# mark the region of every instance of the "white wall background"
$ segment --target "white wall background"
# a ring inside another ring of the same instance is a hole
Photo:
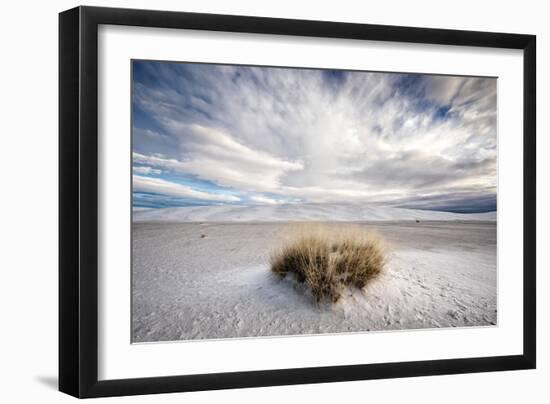
[[[0,303],[0,401],[8,403],[30,402],[53,403],[70,402],[71,398],[56,391],[57,379],[57,34],[57,13],[80,3],[63,0],[55,3],[34,1],[6,2],[2,7],[0,81],[0,256],[1,260]],[[544,270],[550,263],[550,234],[544,227],[549,224],[548,213],[541,208],[550,204],[550,193],[547,174],[550,170],[550,159],[544,159],[543,151],[549,149],[550,120],[544,112],[550,110],[550,79],[545,72],[550,72],[550,27],[547,22],[548,11],[542,1],[528,0],[509,2],[463,0],[458,2],[390,0],[373,2],[346,0],[333,2],[282,0],[267,2],[250,0],[126,1],[90,1],[88,5],[143,8],[327,20],[413,26],[527,33],[536,34],[538,42],[538,199],[538,369],[533,371],[509,372],[388,380],[177,394],[108,399],[112,402],[145,403],[166,402],[212,403],[216,402],[273,403],[306,401],[320,403],[344,402],[354,400],[390,403],[400,401],[431,403],[448,403],[512,401],[547,402],[549,394],[547,384],[550,379],[550,323],[547,311],[550,306],[550,275]]]

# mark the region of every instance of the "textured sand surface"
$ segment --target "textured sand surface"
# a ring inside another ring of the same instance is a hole
[[[380,232],[392,247],[386,272],[363,290],[349,289],[336,305],[316,305],[304,287],[288,279],[281,280],[271,274],[267,263],[269,254],[288,227],[287,223],[178,223],[165,221],[133,223],[132,340],[136,342],[328,333],[361,331],[473,326],[489,326],[497,323],[496,222],[372,222],[359,224]]]

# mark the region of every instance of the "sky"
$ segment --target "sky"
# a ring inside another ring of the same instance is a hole
[[[146,61],[132,61],[132,136],[133,206],[154,208],[199,205],[269,205],[285,203],[378,204],[400,207],[459,212],[480,212],[496,210],[496,182],[497,134],[496,79],[468,77],[226,65]]]

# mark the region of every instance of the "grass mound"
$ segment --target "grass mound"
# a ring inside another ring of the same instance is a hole
[[[338,301],[345,286],[353,286],[362,288],[383,270],[385,262],[386,248],[382,239],[376,234],[355,225],[326,226],[315,224],[308,224],[292,228],[280,248],[273,252],[270,258],[271,270],[283,278],[289,273],[294,273],[298,281],[307,284],[317,302],[327,298],[333,302]]]

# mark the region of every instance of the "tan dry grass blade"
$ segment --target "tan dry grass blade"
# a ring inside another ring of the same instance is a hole
[[[374,232],[370,232],[358,225],[326,225],[314,223],[291,225],[286,233],[281,247],[274,251],[270,258],[271,270],[282,277],[289,273],[293,273],[299,281],[307,284],[317,302],[325,298],[335,302],[340,298],[343,286],[354,286],[362,289],[370,280],[375,278],[383,270],[386,259],[386,247],[382,238]]]

